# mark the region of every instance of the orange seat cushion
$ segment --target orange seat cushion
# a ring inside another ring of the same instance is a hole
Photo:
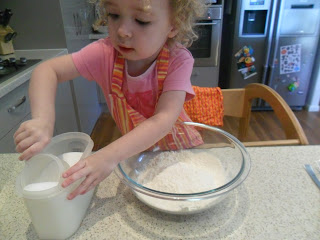
[[[189,116],[193,122],[203,123],[212,126],[223,126],[223,117],[224,113],[223,106],[223,96],[220,88],[218,87],[213,88],[207,87],[203,87],[193,86],[196,95],[193,99],[189,101],[184,104],[184,108],[186,112]]]

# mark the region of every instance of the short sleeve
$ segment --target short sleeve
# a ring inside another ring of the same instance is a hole
[[[181,90],[187,93],[186,97],[186,101],[192,99],[195,95],[194,91],[191,84],[191,77],[194,61],[194,60],[190,52],[184,47],[181,46],[176,48],[170,52],[170,56],[167,76],[164,82],[163,91]]]
[[[110,77],[112,73],[113,65],[114,63],[115,51],[111,44],[110,40],[108,39],[101,39],[86,46],[79,51],[72,54],[72,58],[77,69],[82,76],[87,79],[96,81],[100,86],[104,84]]]

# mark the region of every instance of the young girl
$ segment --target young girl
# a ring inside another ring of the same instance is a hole
[[[50,140],[53,134],[55,115],[54,111],[55,93],[58,83],[72,79],[81,75],[90,80],[96,81],[103,90],[110,111],[123,136],[75,165],[63,174],[65,180],[62,184],[63,188],[85,176],[85,180],[67,198],[72,199],[80,194],[85,194],[109,175],[119,162],[147,149],[175,149],[188,148],[201,144],[201,138],[196,131],[178,123],[191,120],[182,108],[185,101],[191,99],[194,95],[190,80],[194,60],[191,54],[182,44],[189,45],[197,37],[192,29],[193,21],[202,13],[203,3],[198,0],[100,0],[106,12],[109,32],[109,38],[102,39],[89,45],[78,52],[47,61],[37,67],[32,74],[29,91],[32,113],[32,120],[23,123],[14,135],[17,151],[21,153],[20,160],[26,160],[42,150]]]

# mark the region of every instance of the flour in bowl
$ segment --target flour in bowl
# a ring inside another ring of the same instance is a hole
[[[141,175],[139,175],[138,182],[142,183],[142,185],[148,188],[162,192],[181,194],[190,194],[208,191],[221,186],[225,184],[226,178],[224,170],[219,159],[214,157],[213,153],[210,152],[210,149],[195,149],[191,150],[184,150],[172,152],[163,152],[156,156]],[[171,201],[150,197],[137,192],[137,195],[139,199],[151,207],[167,212],[185,213],[208,207],[217,202],[219,197],[212,199],[197,201]]]

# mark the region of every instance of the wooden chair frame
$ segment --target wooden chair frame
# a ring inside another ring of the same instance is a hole
[[[308,141],[304,132],[300,124],[291,109],[281,96],[274,90],[266,85],[254,83],[248,85],[244,88],[238,89],[222,89],[224,109],[224,115],[240,118],[238,139],[246,146],[265,146],[288,145],[307,145]],[[252,100],[256,99],[260,98],[269,103],[281,124],[286,136],[286,140],[258,141],[247,142],[245,141],[249,127],[251,112]],[[101,115],[94,127],[94,128],[91,134],[92,139],[94,139],[95,145],[93,150],[96,151],[112,142],[121,136],[121,134],[110,114],[105,114]],[[101,134],[101,132],[105,132],[107,134]]]
[[[256,83],[252,83],[241,89],[222,89],[224,109],[224,116],[240,117],[238,139],[246,146],[264,146],[287,145],[305,145],[309,144],[306,136],[299,122],[291,109],[281,96],[273,89],[263,84]],[[286,136],[286,140],[259,141],[245,142],[249,126],[251,113],[252,101],[258,98],[262,99],[270,105],[281,124]]]

